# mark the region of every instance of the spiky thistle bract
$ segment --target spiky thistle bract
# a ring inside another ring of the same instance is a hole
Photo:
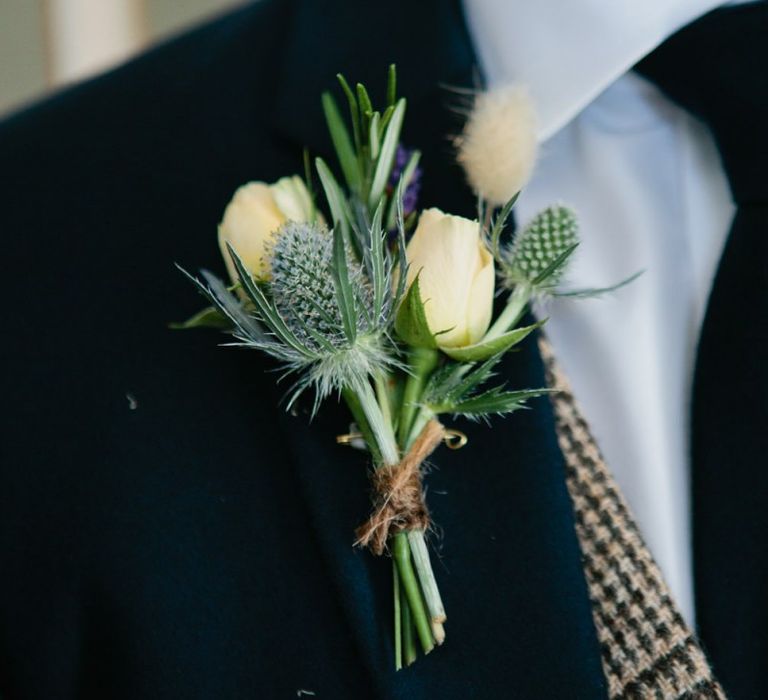
[[[289,397],[289,407],[302,391],[311,386],[315,389],[315,410],[325,397],[346,387],[354,388],[397,363],[397,351],[390,337],[394,299],[390,281],[393,262],[389,258],[379,212],[367,233],[367,243],[362,262],[356,258],[340,227],[331,232],[320,222],[287,222],[276,232],[270,251],[271,280],[258,283],[233,248],[228,249],[239,279],[242,296],[235,294],[210,273],[203,272],[204,282],[193,278],[199,289],[232,324],[236,345],[260,350],[277,359],[289,374],[295,374],[297,378]]]

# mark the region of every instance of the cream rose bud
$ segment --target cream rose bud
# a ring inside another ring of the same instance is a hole
[[[219,244],[230,276],[233,281],[237,280],[237,274],[227,248],[227,242],[235,249],[245,265],[257,279],[268,279],[270,272],[267,257],[267,244],[274,233],[286,220],[305,221],[311,220],[313,208],[310,195],[302,179],[296,176],[282,178],[272,185],[261,182],[250,182],[238,188],[225,210],[218,231]]]
[[[450,348],[471,345],[479,341],[487,330],[491,321],[495,282],[493,258],[481,238],[478,222],[445,213],[433,207],[422,212],[416,229],[406,249],[406,256],[409,264],[407,280],[409,286],[418,274],[420,293],[430,331],[438,334],[435,339],[440,347]]]

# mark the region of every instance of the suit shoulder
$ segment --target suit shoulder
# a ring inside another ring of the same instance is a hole
[[[218,100],[223,106],[228,98],[236,99],[245,79],[253,91],[267,90],[280,52],[275,50],[275,44],[293,11],[290,0],[261,0],[165,41],[121,66],[78,84],[63,89],[6,117],[0,124],[0,167],[11,165],[15,155],[24,160],[35,159],[38,172],[57,155],[72,156],[72,148],[89,150],[88,145],[96,147],[106,138],[113,149],[147,134],[149,128],[158,129],[161,135],[195,114],[203,100]]]

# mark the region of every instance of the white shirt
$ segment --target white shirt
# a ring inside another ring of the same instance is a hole
[[[553,300],[540,312],[551,317],[546,329],[591,428],[684,617],[694,625],[689,478],[689,413],[695,351],[709,293],[734,210],[719,157],[708,130],[629,69],[680,27],[721,3],[716,0],[464,0],[468,24],[489,87],[514,81],[528,85],[538,112],[541,149],[538,165],[515,210],[518,222],[523,224],[544,206],[560,201],[574,208],[579,217],[582,240],[565,285],[574,288],[609,286],[642,269],[646,272],[631,285],[599,300]]]

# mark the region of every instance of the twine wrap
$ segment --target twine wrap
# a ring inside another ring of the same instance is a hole
[[[425,503],[421,479],[421,466],[441,442],[445,434],[443,426],[433,418],[424,428],[407,453],[397,465],[385,465],[374,470],[371,476],[374,507],[373,512],[369,519],[356,530],[356,545],[366,547],[375,555],[381,555],[385,550],[389,536],[402,531],[427,529],[430,523],[429,514]]]

